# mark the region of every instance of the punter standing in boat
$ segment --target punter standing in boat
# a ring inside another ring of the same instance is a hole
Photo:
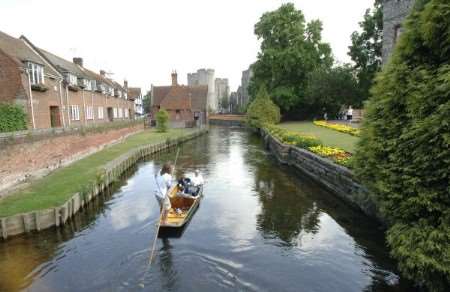
[[[160,172],[156,177],[156,182],[157,188],[155,192],[155,197],[159,203],[161,214],[162,223],[166,223],[167,216],[171,208],[171,205],[168,193],[172,185],[172,171],[173,169],[170,163],[165,163],[162,168]]]

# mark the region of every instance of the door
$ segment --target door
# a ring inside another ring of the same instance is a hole
[[[57,128],[61,127],[60,111],[58,106],[50,106],[50,115],[51,127],[53,128]]]
[[[113,109],[112,107],[108,107],[107,110],[108,119],[111,123],[112,122],[114,118],[113,113]]]

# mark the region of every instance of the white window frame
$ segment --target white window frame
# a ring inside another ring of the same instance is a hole
[[[114,107],[113,110],[113,117],[116,118],[118,117],[118,112],[117,108]]]
[[[98,119],[104,119],[104,108],[102,107],[98,107]]]
[[[44,84],[44,66],[32,62],[28,62],[27,65],[28,70],[30,78],[31,85]]]
[[[80,113],[79,106],[77,105],[70,105],[70,119],[73,121],[79,121],[80,119]]]
[[[91,120],[95,119],[94,118],[94,113],[93,106],[87,106],[86,109],[86,119]]]
[[[95,91],[97,87],[96,80],[90,80],[91,86],[91,90],[94,91]]]
[[[120,108],[118,110],[118,116],[119,118],[123,118],[123,110],[124,109]]]
[[[71,85],[77,86],[78,84],[78,79],[76,75],[70,73],[66,73],[66,81]]]
[[[85,87],[85,91],[86,90],[92,91],[92,85],[91,80],[85,79],[83,79],[83,83]]]
[[[124,114],[125,118],[129,118],[129,114],[128,109],[124,109]]]

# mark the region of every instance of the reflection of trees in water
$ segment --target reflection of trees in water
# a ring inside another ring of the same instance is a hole
[[[262,232],[264,237],[278,237],[289,245],[296,244],[293,242],[302,231],[308,233],[314,234],[318,232],[320,223],[319,216],[321,212],[315,203],[304,195],[297,185],[293,184],[292,182],[280,168],[274,168],[272,162],[268,160],[266,156],[259,151],[248,151],[246,154],[247,163],[251,163],[254,169],[255,190],[258,194],[262,206],[261,212],[257,217],[257,221],[258,229]]]

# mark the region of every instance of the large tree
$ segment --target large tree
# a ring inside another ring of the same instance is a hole
[[[387,234],[388,243],[392,250],[392,255],[398,260],[400,269],[406,277],[425,285],[432,291],[450,291],[450,101],[450,4],[448,0],[417,0],[415,8],[405,22],[404,29],[390,60],[376,80],[369,103],[355,162],[358,175],[369,188],[388,220],[391,226]]]
[[[263,14],[259,21],[255,26],[255,33],[261,41],[261,50],[258,54],[257,60],[252,66],[253,74],[249,90],[251,96],[255,96],[258,89],[263,85],[267,88],[274,101],[280,108],[284,114],[288,113],[293,114],[299,113],[299,108],[304,113],[309,113],[305,101],[305,91],[309,73],[320,67],[331,67],[333,62],[330,46],[322,41],[321,35],[322,29],[322,24],[318,19],[307,23],[302,11],[296,9],[292,3],[284,4],[277,10]]]
[[[356,106],[362,105],[362,102],[368,99],[369,95],[369,91],[373,83],[375,76],[381,69],[383,22],[382,0],[376,0],[373,9],[367,9],[365,13],[363,21],[359,23],[361,30],[361,32],[354,31],[351,36],[351,45],[348,54],[354,62],[354,68],[358,79],[358,83],[360,90],[360,97]]]
[[[311,110],[310,112],[315,114],[315,117],[322,118],[323,114],[326,112],[329,118],[336,118],[340,110],[343,105],[357,105],[360,96],[357,81],[354,76],[352,66],[345,64],[326,69],[328,68],[318,68],[309,75],[305,101]]]

